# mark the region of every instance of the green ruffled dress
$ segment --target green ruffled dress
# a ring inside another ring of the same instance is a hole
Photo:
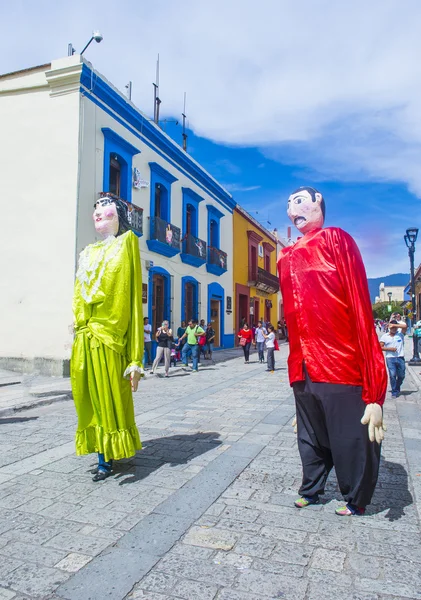
[[[142,447],[135,420],[130,378],[131,372],[138,371],[142,376],[143,337],[142,284],[138,238],[131,230],[117,237],[111,236],[105,240],[89,245],[81,252],[74,290],[73,307],[75,326],[75,338],[72,350],[71,365],[71,380],[73,396],[78,417],[78,428],[76,434],[76,455],[82,455],[97,452],[104,454],[106,460],[132,457]]]

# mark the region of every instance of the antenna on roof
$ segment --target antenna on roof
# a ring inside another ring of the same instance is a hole
[[[125,87],[127,91],[127,96],[130,101],[132,97],[132,81],[129,81],[128,84],[125,85]]]
[[[159,122],[159,112],[161,101],[159,97],[159,54],[158,54],[156,70],[156,81],[157,82],[153,83],[154,89],[154,121],[157,125]]]
[[[186,126],[185,128],[186,122],[186,92],[184,92],[184,106],[182,115],[183,119],[182,131],[183,145],[183,149],[186,153],[187,151],[187,140],[188,136],[186,133]]]

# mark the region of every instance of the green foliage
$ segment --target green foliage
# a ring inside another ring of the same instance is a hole
[[[372,305],[373,315],[374,319],[389,320],[392,312],[396,312],[402,313],[402,309],[398,303],[392,301],[391,303],[387,302],[380,302]],[[392,307],[392,311],[388,311],[389,303]]]

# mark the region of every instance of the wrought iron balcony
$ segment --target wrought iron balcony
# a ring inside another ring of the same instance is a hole
[[[182,241],[182,249],[181,260],[185,263],[189,264],[193,266],[200,266],[206,262],[206,257],[207,247],[206,242],[190,234],[186,234]]]
[[[277,276],[269,272],[262,268],[258,267],[256,271],[256,269],[249,268],[249,276],[248,285],[255,287],[270,294],[278,293],[279,289],[279,280]]]
[[[207,271],[217,275],[221,275],[227,271],[227,254],[219,249],[213,247],[209,247],[208,252]]]
[[[154,251],[169,257],[174,256],[180,252],[181,242],[180,244],[181,230],[177,227],[158,217],[150,217],[150,235],[147,244],[150,250]]]
[[[126,205],[127,209],[127,215],[128,221],[132,230],[139,236],[143,236],[143,209],[130,202],[127,201],[109,192],[100,192],[99,198],[110,197],[116,200],[119,200]]]

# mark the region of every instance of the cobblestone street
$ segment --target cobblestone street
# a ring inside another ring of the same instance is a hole
[[[377,491],[365,517],[341,518],[333,514],[341,499],[332,473],[322,504],[299,511],[293,505],[300,482],[301,468],[291,421],[295,411],[286,368],[287,346],[281,345],[275,374],[267,373],[253,352],[249,366],[240,357],[213,365],[204,364],[199,373],[172,372],[169,378],[147,375],[135,397],[136,419],[145,448],[133,459],[119,462],[114,476],[101,483],[93,483],[89,471],[95,464],[95,456],[75,457],[73,441],[76,423],[73,403],[64,392],[60,401],[0,418],[0,599],[135,600],[253,600],[257,598],[292,600],[389,600],[400,598],[421,599],[421,556],[419,514],[421,506],[421,420],[418,369],[408,371],[401,398],[392,401],[389,392],[384,409],[388,427]],[[7,394],[7,385],[0,392]]]

